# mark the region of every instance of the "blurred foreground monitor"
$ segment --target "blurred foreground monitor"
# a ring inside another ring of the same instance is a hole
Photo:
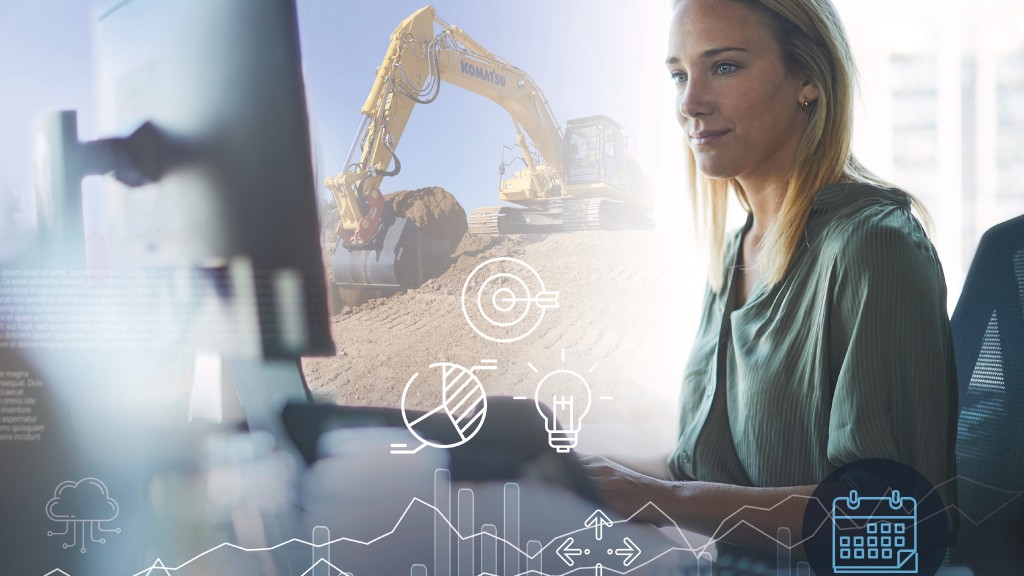
[[[33,402],[17,408],[39,428],[31,440],[0,442],[0,457],[12,473],[0,475],[0,506],[8,519],[0,525],[0,555],[11,574],[134,574],[161,556],[182,560],[224,540],[273,545],[290,533],[288,519],[270,519],[241,488],[212,495],[206,481],[210,467],[244,458],[251,439],[229,444],[212,464],[203,460],[203,447],[235,425],[186,425],[196,401],[216,413],[231,396],[241,405],[249,428],[273,432],[281,448],[280,408],[288,401],[309,400],[298,358],[333,353],[319,235],[308,120],[301,66],[296,9],[294,0],[103,0],[94,7],[94,40],[98,133],[80,140],[76,112],[55,112],[38,119],[35,144],[39,248],[28,259],[0,266],[0,313],[12,315],[0,341],[0,369],[4,381]],[[104,538],[73,531],[44,513],[59,487],[84,481],[104,487],[119,506],[116,518],[106,518]],[[210,521],[211,502],[225,507],[224,519],[245,508],[244,536],[232,524]],[[100,202],[83,209],[83,178],[99,176]],[[275,501],[288,501],[287,473],[275,474]],[[99,235],[86,229],[85,215],[104,224]],[[218,574],[257,574],[246,567]]]
[[[286,0],[109,0],[96,5],[95,48],[100,139],[79,143],[74,111],[48,115],[39,122],[37,152],[40,235],[48,245],[52,263],[87,263],[92,272],[135,270],[178,270],[171,295],[183,303],[175,313],[180,321],[195,323],[189,334],[193,347],[239,357],[277,359],[332,353],[316,203],[310,140],[294,3]],[[106,232],[84,244],[81,179],[88,175],[103,175]],[[152,273],[157,282],[167,282],[167,274]]]

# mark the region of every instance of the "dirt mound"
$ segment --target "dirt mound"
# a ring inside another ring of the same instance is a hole
[[[385,195],[385,200],[391,207],[397,217],[408,218],[421,231],[429,237],[439,240],[447,240],[454,246],[458,246],[469,228],[465,211],[452,194],[440,187],[426,187],[413,190],[402,190]],[[393,295],[402,290],[385,288],[340,288],[335,286],[332,261],[336,247],[335,243],[324,243],[322,247],[325,268],[330,289],[330,307],[332,315],[340,313],[350,313],[354,307],[369,309],[380,304],[379,300]],[[440,269],[433,273],[425,273],[424,276],[437,275]]]
[[[451,268],[419,287],[384,299],[378,298],[331,318],[338,356],[302,360],[310,388],[322,398],[349,405],[401,406],[406,386],[414,374],[420,374],[404,399],[408,408],[430,411],[439,374],[431,365],[442,360],[469,367],[485,359],[497,360],[497,370],[480,374],[488,395],[526,398],[532,402],[541,377],[557,369],[572,370],[586,378],[594,397],[582,443],[608,442],[608,451],[622,451],[640,446],[660,449],[659,440],[673,441],[677,414],[676,396],[688,345],[684,339],[696,329],[696,319],[682,328],[675,323],[678,308],[698,310],[703,296],[702,271],[692,266],[693,283],[670,283],[666,270],[682,266],[679,246],[669,244],[653,230],[493,237],[467,233],[453,254]],[[541,277],[547,290],[558,292],[559,308],[550,310],[528,336],[516,342],[494,343],[475,332],[464,315],[462,289],[477,265],[496,257],[514,257],[532,266]]]
[[[397,191],[386,195],[385,200],[391,204],[397,217],[404,217],[409,219],[421,230],[430,237],[441,240],[451,240],[455,245],[459,243],[468,229],[467,215],[454,196],[441,187],[427,187],[414,190]]]
[[[422,292],[434,292],[451,295],[460,294],[467,276],[481,263],[492,258],[501,257],[517,257],[523,255],[529,242],[520,237],[494,237],[477,234],[466,234],[451,256],[451,265],[447,271],[439,277],[429,280],[418,289]]]

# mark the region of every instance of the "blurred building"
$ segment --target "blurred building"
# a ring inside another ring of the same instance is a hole
[[[849,34],[860,69],[863,108],[858,109],[854,150],[869,167],[921,198],[931,213],[935,226],[933,236],[946,272],[952,308],[981,235],[993,225],[1024,212],[1024,0],[979,0],[975,2],[906,0],[836,0]]]

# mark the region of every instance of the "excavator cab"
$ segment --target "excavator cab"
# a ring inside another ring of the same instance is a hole
[[[621,126],[609,117],[603,115],[571,120],[567,126],[565,136],[565,173],[567,186],[581,186],[607,182],[611,176],[619,173],[627,163],[625,140]]]
[[[564,143],[565,198],[562,211],[562,226],[564,230],[623,229],[649,227],[652,223],[645,213],[650,210],[651,196],[649,183],[637,164],[627,154],[626,138],[620,125],[608,116],[598,115],[568,121]]]

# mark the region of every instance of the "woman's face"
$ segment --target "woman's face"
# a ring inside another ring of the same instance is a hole
[[[816,100],[817,89],[800,78],[790,77],[784,66],[779,47],[764,16],[733,0],[682,0],[676,5],[671,24],[667,65],[677,87],[676,112],[700,171],[710,178],[738,178],[746,189],[758,182],[786,178],[795,166],[796,151],[807,121],[807,114],[800,107],[800,102]]]

